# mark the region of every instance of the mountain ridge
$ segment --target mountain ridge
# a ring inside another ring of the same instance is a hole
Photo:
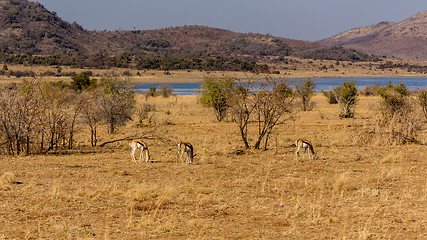
[[[412,60],[427,60],[427,11],[423,11],[402,21],[397,23],[387,22],[382,22],[368,26],[355,28],[340,34],[315,42],[327,46],[340,46],[354,49],[370,54],[392,58],[398,58]]]
[[[366,60],[372,57],[363,53],[338,47],[326,47],[315,43],[253,33],[238,33],[222,29],[195,25],[165,28],[153,30],[114,31],[88,31],[75,22],[69,23],[63,20],[54,12],[50,12],[41,3],[25,0],[0,0],[0,61],[11,63],[40,64],[106,68],[111,67],[126,67],[172,69],[185,69],[189,68],[219,70],[252,70],[259,63],[263,64],[283,61],[284,57],[289,56],[318,59]]]

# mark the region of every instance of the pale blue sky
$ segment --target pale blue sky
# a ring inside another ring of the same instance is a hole
[[[384,21],[399,22],[420,12],[427,10],[427,0],[274,0],[119,0],[37,0],[49,10],[57,12],[58,16],[69,22],[76,22],[89,30],[134,30],[145,30],[188,25],[201,25],[225,29],[243,33],[253,32],[301,40],[315,41],[335,35],[360,26],[367,26]]]

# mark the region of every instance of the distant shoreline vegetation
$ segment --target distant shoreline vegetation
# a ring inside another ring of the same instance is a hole
[[[87,56],[79,54],[58,54],[46,56],[42,56],[27,54],[12,54],[0,53],[0,62],[7,64],[20,64],[33,65],[56,66],[68,66],[78,68],[93,68],[97,69],[122,68],[128,68],[140,70],[195,70],[218,71],[245,71],[270,72],[270,67],[266,64],[259,64],[254,61],[248,61],[237,58],[230,58],[207,54],[206,56],[194,57],[147,57],[131,56],[127,53],[123,53],[119,56],[105,56],[101,54]]]
[[[353,81],[356,83],[356,87],[365,95],[375,95],[378,88],[385,86],[389,81],[393,84],[398,84],[401,82],[407,86],[409,90],[422,89],[427,88],[427,77],[400,77],[388,78],[374,77],[372,78],[320,78],[312,79],[316,84],[315,91],[319,93],[323,91],[328,91],[343,84],[343,82],[349,82]],[[147,92],[152,88],[157,89],[167,88],[171,90],[172,93],[179,95],[197,95],[202,83],[149,83],[145,84],[135,84],[135,91],[139,94],[143,94]],[[305,80],[306,79],[279,79],[289,83],[293,87],[297,84]]]

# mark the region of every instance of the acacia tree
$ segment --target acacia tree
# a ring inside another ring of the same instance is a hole
[[[339,116],[342,118],[353,118],[354,116],[354,108],[357,102],[357,98],[358,94],[357,88],[355,86],[355,82],[344,82],[342,86],[337,87],[333,90],[335,94],[336,98],[337,101],[340,107],[341,113]]]
[[[314,94],[314,90],[316,85],[311,79],[307,79],[307,80],[295,85],[295,89],[296,95],[297,96],[300,98],[302,105],[302,110],[305,111],[311,110],[312,107],[310,103],[312,103],[310,101],[312,97]]]
[[[267,75],[264,80],[255,85],[256,111],[258,126],[258,138],[253,148],[259,149],[263,139],[265,139],[264,150],[267,150],[268,140],[273,128],[278,124],[284,122],[283,116],[291,110],[291,103],[293,100],[293,91],[285,82],[273,79]]]
[[[246,149],[250,148],[248,140],[248,127],[251,120],[255,120],[258,125],[258,134],[254,147],[256,149],[260,148],[262,140],[264,140],[264,150],[266,150],[269,137],[274,127],[285,120],[283,117],[286,113],[290,111],[290,104],[293,99],[292,89],[284,82],[272,79],[270,76],[266,75],[264,80],[256,80],[256,73],[250,77],[244,80],[236,80],[228,98],[232,120],[238,125],[241,137]]]
[[[215,115],[218,121],[222,121],[226,115],[226,112],[229,107],[229,102],[228,97],[229,97],[236,79],[225,76],[221,78],[207,77],[206,76],[201,87],[200,91],[201,95],[200,102],[204,105],[212,107],[214,109]]]
[[[251,90],[254,84],[253,79],[248,79],[248,81],[237,80],[232,89],[228,98],[229,99],[230,113],[233,121],[238,125],[240,132],[241,137],[246,149],[250,148],[248,141],[248,125],[252,114],[256,107],[256,103],[255,99],[252,94]]]

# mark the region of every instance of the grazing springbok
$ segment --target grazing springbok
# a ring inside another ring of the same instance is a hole
[[[312,156],[313,161],[315,159],[316,155],[315,151],[314,150],[313,145],[308,141],[304,139],[297,139],[299,140],[295,141],[295,144],[297,148],[296,155],[298,161],[299,159],[299,150],[300,152],[301,148],[304,148],[303,160],[305,155],[305,154],[308,148],[309,152],[309,160],[310,158],[310,152]]]
[[[186,142],[180,142],[178,145],[178,151],[177,155],[178,159],[182,158],[182,156],[185,152],[187,153],[186,164],[190,164],[193,163],[193,158],[197,155],[194,155],[193,147],[190,143]],[[182,152],[182,154],[180,153]],[[181,154],[181,157],[180,155]]]
[[[141,149],[140,157],[139,159],[139,163],[141,163],[141,160],[144,153],[145,151],[145,162],[147,162],[151,159],[150,158],[148,147],[146,143],[142,142],[142,140],[141,140],[136,139],[129,142],[129,146],[131,147],[131,153],[132,161],[138,164],[135,158],[135,152],[137,149]]]

